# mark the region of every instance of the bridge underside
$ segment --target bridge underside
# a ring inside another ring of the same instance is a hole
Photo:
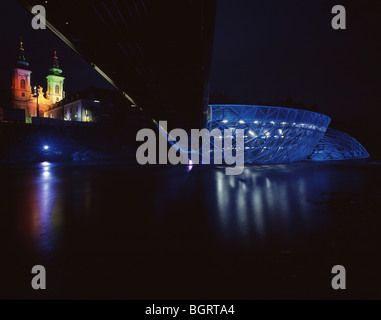
[[[69,0],[61,1],[17,0],[30,12],[33,5],[41,4],[46,8],[47,18],[47,26],[59,37],[125,95],[131,105],[136,105],[153,118],[157,120],[170,120],[169,127],[197,128],[205,119],[208,101],[209,74],[216,8],[216,0],[117,0],[111,1]]]

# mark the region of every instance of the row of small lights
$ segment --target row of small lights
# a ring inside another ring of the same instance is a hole
[[[311,125],[307,128],[313,130],[319,129],[317,130],[323,131],[324,129],[325,128],[314,126],[316,125]],[[292,123],[292,126],[305,128],[306,126],[306,124],[300,124]],[[246,124],[246,122],[242,120],[239,120],[239,123],[242,124]],[[287,125],[290,123],[284,122],[279,123],[282,125]],[[221,121],[224,123],[228,123],[230,121],[226,120]],[[257,121],[252,122],[255,124],[259,124],[261,122]],[[273,121],[269,122],[273,125],[276,123]],[[263,124],[265,124],[264,122]]]
[[[266,147],[259,148],[261,147],[244,147],[246,148],[239,147],[238,150],[247,149],[247,150],[250,149],[266,149],[269,147],[264,146]],[[237,150],[237,148],[233,147],[234,148],[225,149],[227,148],[222,148],[222,150]],[[278,147],[277,149],[279,150],[284,149],[286,148],[284,147]],[[212,153],[213,151],[214,150],[209,150],[209,153]]]
[[[241,124],[245,124],[247,123],[243,120],[242,120],[237,121]],[[279,124],[283,125],[287,125],[289,123],[285,122],[283,122]],[[226,120],[221,121],[224,123],[228,123],[230,121]],[[255,124],[259,124],[260,122],[256,120],[257,121],[252,122]],[[269,122],[274,125],[276,123],[273,121]],[[305,126],[305,124],[301,124],[301,126]],[[294,125],[296,125],[296,123],[291,124]]]

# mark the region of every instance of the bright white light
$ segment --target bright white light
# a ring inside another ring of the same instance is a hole
[[[45,167],[48,166],[50,166],[50,163],[45,161],[46,162],[42,162],[41,165]]]
[[[259,122],[258,121],[254,121],[254,124],[258,124]]]
[[[225,123],[228,123],[228,120],[224,120],[221,122]]]
[[[49,146],[45,145],[44,148],[44,150],[48,150],[49,148]]]
[[[43,175],[44,178],[49,178],[50,176],[50,172],[48,171],[44,171],[42,175]]]
[[[241,124],[245,124],[245,121],[241,120],[238,122]]]

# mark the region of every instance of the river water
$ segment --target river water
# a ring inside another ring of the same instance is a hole
[[[243,174],[236,176],[226,176],[224,167],[212,166],[159,166],[145,167],[120,163],[82,164],[44,162],[30,165],[3,165],[1,179],[0,227],[1,273],[5,277],[0,292],[0,298],[54,298],[193,299],[315,297],[340,297],[330,286],[332,265],[345,263],[352,272],[352,290],[347,293],[354,297],[376,297],[380,292],[374,278],[377,273],[379,244],[368,229],[379,227],[379,220],[368,204],[367,195],[379,200],[381,163],[366,161],[320,163],[306,162],[283,165],[259,166],[247,166]],[[35,291],[31,289],[31,267],[42,264],[47,270],[47,291]],[[342,209],[331,200],[344,195],[336,201],[350,201]]]

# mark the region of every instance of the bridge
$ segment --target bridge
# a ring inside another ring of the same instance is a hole
[[[121,91],[128,100],[132,107],[141,109],[155,120],[168,120],[170,125],[187,129],[205,126],[209,91],[209,76],[215,20],[216,0],[117,0],[111,1],[89,0],[51,0],[47,1],[35,0],[17,0],[20,4],[31,13],[33,5],[42,5],[46,8],[47,27],[94,68],[115,87]]]

